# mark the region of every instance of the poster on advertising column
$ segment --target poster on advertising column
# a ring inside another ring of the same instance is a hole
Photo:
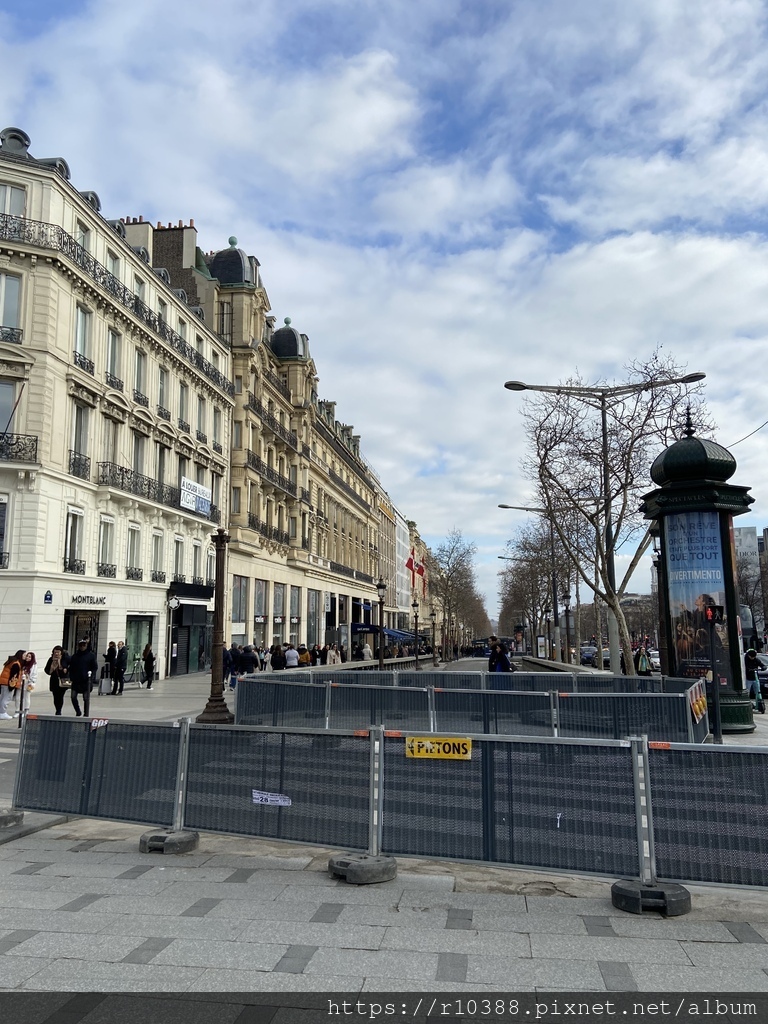
[[[669,606],[672,630],[671,638],[678,677],[718,679],[722,685],[732,685],[726,621],[712,625],[708,622],[706,608],[726,605],[725,575],[718,513],[713,510],[672,514],[665,518],[665,540]]]

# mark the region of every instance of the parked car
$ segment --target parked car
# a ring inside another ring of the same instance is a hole
[[[660,653],[656,650],[647,650],[647,655],[650,659],[652,670],[656,672],[661,672],[660,657]]]
[[[592,659],[597,652],[597,648],[593,646],[582,646],[580,650],[580,664],[585,665],[592,664]]]

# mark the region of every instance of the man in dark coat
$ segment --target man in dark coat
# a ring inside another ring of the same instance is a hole
[[[96,654],[89,648],[87,639],[81,639],[78,644],[76,652],[72,655],[69,665],[69,677],[71,681],[70,697],[77,717],[89,716],[90,695],[92,686],[96,680],[99,669]],[[83,698],[84,711],[81,712],[78,700],[80,694]]]
[[[115,661],[115,671],[112,690],[112,695],[122,695],[124,687],[128,656],[128,650],[123,641],[119,641],[117,647],[117,653]]]

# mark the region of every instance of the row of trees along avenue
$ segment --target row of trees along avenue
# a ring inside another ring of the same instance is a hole
[[[676,383],[685,369],[657,349],[649,360],[628,363],[622,394],[608,394],[603,403],[607,430],[604,435],[600,404],[575,394],[532,391],[524,400],[522,410],[528,449],[522,463],[525,474],[535,483],[534,497],[520,502],[541,508],[543,515],[532,525],[523,528],[507,546],[508,564],[500,574],[502,617],[519,618],[521,611],[539,630],[552,596],[553,560],[550,544],[550,522],[554,529],[554,570],[559,595],[584,587],[615,616],[627,673],[634,674],[630,632],[621,602],[636,567],[652,541],[649,529],[638,510],[641,496],[653,486],[649,474],[654,458],[677,437],[682,436],[688,406],[697,434],[710,434],[713,428],[703,403],[701,386]],[[623,577],[612,583],[610,568],[615,552],[632,554]],[[610,384],[589,384],[577,375],[555,387],[610,391]],[[575,642],[582,640],[576,621]]]
[[[477,546],[463,539],[461,531],[454,528],[443,543],[433,552],[429,551],[426,559],[431,588],[441,606],[435,610],[445,623],[463,624],[467,636],[486,637],[491,634],[491,626],[484,604],[484,599],[477,589],[474,561]],[[457,635],[454,631],[447,645],[451,647],[457,642]]]

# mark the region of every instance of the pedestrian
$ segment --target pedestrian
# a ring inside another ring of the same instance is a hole
[[[72,655],[69,665],[69,677],[71,681],[70,697],[76,716],[81,717],[84,712],[85,717],[89,717],[90,696],[93,683],[98,673],[98,665],[95,653],[89,649],[87,639],[83,638],[78,643],[76,652]],[[78,695],[82,695],[84,710],[81,712],[78,700]],[[121,641],[118,645],[118,662],[120,654]]]
[[[260,670],[259,661],[251,645],[246,645],[240,657],[240,674],[245,675],[252,674]]]
[[[270,649],[265,649],[263,657],[263,671],[268,672],[272,671],[272,667],[271,663],[272,657],[272,648],[268,648]]]
[[[503,643],[497,642],[492,649],[489,661],[489,671],[495,673],[508,673],[513,671],[506,647]]]
[[[142,653],[143,672],[147,685],[146,689],[152,689],[155,671],[155,656],[152,650],[151,644],[147,643]]]
[[[765,707],[762,696],[758,671],[761,666],[755,648],[749,648],[746,652],[744,660],[745,670],[745,677],[749,687],[749,694],[751,699],[755,701],[755,706],[760,713],[764,713]]]
[[[105,660],[105,671],[102,677],[110,679],[111,683],[110,689],[114,689],[115,682],[115,665],[117,657],[117,647],[115,641],[110,641],[106,651],[103,656]]]
[[[286,669],[290,669],[297,668],[299,664],[299,654],[295,647],[289,643],[285,650],[285,655]]]
[[[368,642],[363,645],[362,652],[362,661],[369,661],[373,660],[373,653],[371,648]]]
[[[336,644],[334,642],[329,649],[327,655],[326,664],[329,666],[336,665],[341,663],[341,658]]]
[[[21,689],[21,697],[19,707],[14,716],[15,717],[25,713],[29,711],[30,703],[30,695],[34,690],[36,685],[38,673],[38,667],[34,652],[28,651],[24,653],[22,660]]]
[[[311,649],[310,654],[311,667],[316,667],[320,663],[321,653],[319,646],[316,644],[314,644]]]
[[[346,663],[347,659],[347,652],[343,644],[341,644],[338,649],[338,653],[340,658],[340,663]]]
[[[275,644],[271,649],[271,657],[270,662],[272,671],[280,671],[286,669],[286,657],[281,644]]]
[[[53,698],[55,715],[62,716],[64,697],[71,684],[68,671],[70,662],[70,655],[59,645],[55,645],[50,656],[44,667],[44,672],[50,676],[49,688]]]
[[[122,640],[117,643],[117,651],[115,661],[115,667],[112,685],[111,695],[122,695],[124,687],[128,656],[128,649]],[[73,679],[73,691],[74,689],[74,679],[72,676],[72,669],[70,664],[70,675]],[[87,644],[87,640],[79,642]],[[80,649],[80,644],[78,644],[78,653]],[[72,697],[74,702],[74,693]]]
[[[8,713],[8,705],[21,681],[22,659],[25,652],[22,648],[12,656],[8,657],[0,670],[0,719],[12,719],[12,715]]]
[[[233,639],[229,651],[230,658],[229,671],[229,690],[235,690],[237,682],[237,678],[240,671],[240,649]]]
[[[323,647],[320,652],[319,659],[322,666],[326,665],[328,660],[328,656],[330,649],[329,645],[326,643]]]
[[[302,668],[309,668],[311,665],[311,656],[306,646],[302,644],[298,648],[299,666]]]

